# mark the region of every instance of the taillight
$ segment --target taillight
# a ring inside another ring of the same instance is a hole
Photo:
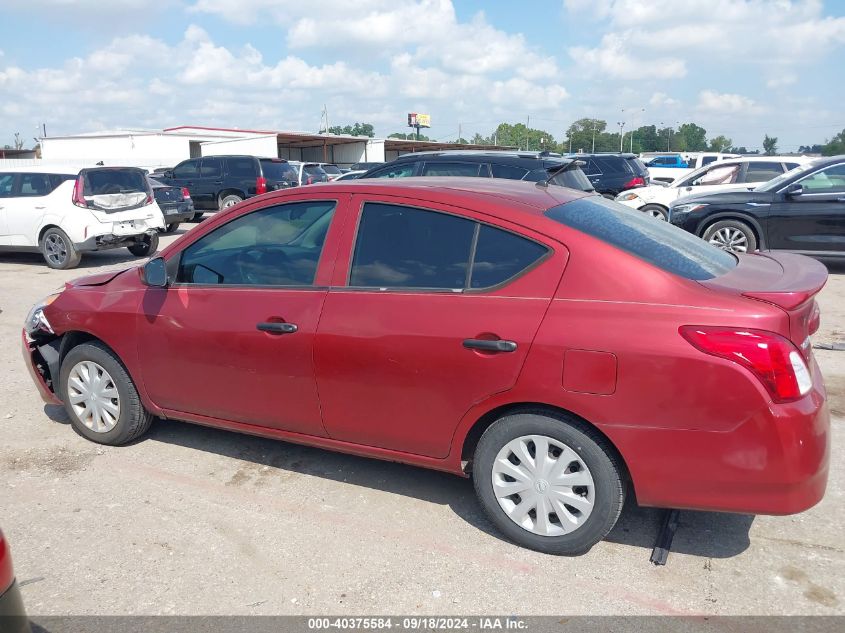
[[[807,332],[808,336],[813,334],[819,329],[820,325],[820,309],[818,304],[814,301],[812,309],[810,314],[807,320]]]
[[[148,193],[144,205],[149,205],[153,203],[154,201],[154,197],[152,193]]]
[[[748,369],[763,383],[775,402],[786,402],[796,400],[806,395],[812,388],[812,379],[806,363],[796,346],[787,339],[775,333],[761,330],[710,326],[682,326],[678,331],[687,341],[702,352],[738,363]]]
[[[189,190],[185,187],[182,187],[181,190],[183,198],[183,200],[190,200],[191,198]]]
[[[644,178],[639,176],[637,176],[629,180],[624,186],[623,184],[623,189],[628,189],[632,188],[646,185]]]
[[[85,208],[88,208],[87,202],[85,201],[83,193],[84,184],[82,176],[79,176],[76,181],[75,184],[72,197],[72,201],[74,205]]]
[[[262,177],[258,177],[256,180],[256,194],[258,195],[263,194],[267,192],[267,183],[266,178]]]

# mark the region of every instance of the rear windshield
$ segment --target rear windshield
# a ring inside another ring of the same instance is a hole
[[[643,174],[647,173],[647,169],[645,164],[638,158],[634,157],[628,158],[626,160],[633,173],[639,174]]]
[[[553,175],[553,177],[549,180],[550,184],[566,187],[582,191],[594,191],[594,187],[580,167],[571,167]],[[554,171],[558,167],[552,167],[545,170],[536,170],[528,174],[524,180],[537,181],[548,178],[550,171]],[[539,173],[540,177],[536,177]]]
[[[83,171],[84,183],[83,196],[94,196],[110,194],[144,192],[148,192],[147,178],[145,173],[139,169],[98,169]]]
[[[276,161],[261,161],[263,174],[266,179],[278,181],[296,181],[298,177],[297,171],[289,163]]]
[[[319,166],[315,165],[306,165],[304,168],[304,172],[309,175],[316,177],[326,177],[327,175],[325,171]]]
[[[663,270],[691,280],[706,280],[725,274],[737,265],[737,260],[734,256],[671,224],[656,220],[648,215],[600,196],[590,196],[551,208],[545,212],[546,216],[560,223],[592,236],[629,253]]]
[[[342,173],[340,169],[335,165],[329,164],[321,165],[321,168],[328,174],[337,175]]]

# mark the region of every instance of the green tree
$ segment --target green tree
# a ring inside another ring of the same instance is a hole
[[[821,149],[821,153],[826,156],[831,156],[845,154],[845,129],[844,129],[827,142]]]
[[[593,139],[597,140],[595,150],[599,151],[598,146],[602,136],[606,129],[607,125],[606,121],[597,119],[586,118],[582,118],[570,125],[566,132],[566,138],[564,143],[566,147],[563,151],[584,152],[589,152],[593,151]]]
[[[685,151],[705,151],[707,148],[706,133],[705,129],[691,122],[680,125],[677,131],[678,143],[684,145],[678,149]]]
[[[722,135],[719,135],[710,140],[709,149],[710,151],[719,152],[726,152],[732,145],[732,140]]]
[[[766,155],[775,155],[777,151],[777,145],[778,137],[770,137],[766,134],[763,141],[763,150]]]
[[[748,150],[745,146],[741,146],[737,147],[735,146],[726,151],[730,153],[741,154],[755,154],[759,152],[757,150],[753,151]]]
[[[330,134],[340,134],[373,137],[374,135],[374,128],[372,124],[355,122],[354,125],[338,126],[332,126],[327,129]]]
[[[823,144],[814,144],[812,145],[803,145],[798,148],[799,153],[806,153],[819,154],[823,152]]]
[[[630,149],[633,144],[633,153],[660,151],[664,148],[663,141],[654,125],[647,126],[642,126],[633,131],[633,136],[628,138],[628,145],[625,149]]]
[[[430,138],[422,134],[421,133],[418,140],[414,132],[409,133],[395,132],[388,135],[388,138],[393,138],[405,140],[416,140],[427,141],[431,140]]]
[[[482,136],[480,133],[476,132],[473,136],[470,141],[471,144],[481,145],[482,144],[492,144],[492,139],[487,137]]]
[[[527,150],[538,151],[545,149],[551,150],[558,148],[553,136],[545,130],[529,128],[524,124],[518,123],[513,125],[506,123],[501,123],[496,129],[494,133],[495,144],[516,147]]]

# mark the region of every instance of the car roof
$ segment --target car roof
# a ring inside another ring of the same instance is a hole
[[[77,165],[28,165],[17,167],[6,167],[0,168],[0,173],[40,173],[49,174],[72,175],[76,176],[84,168]]]
[[[561,154],[548,152],[485,150],[434,150],[430,151],[412,152],[398,156],[394,161],[409,160],[420,158],[449,158],[453,157],[482,159],[483,158],[528,159],[559,159],[564,158]]]
[[[602,158],[611,157],[617,157],[627,159],[635,159],[640,157],[636,154],[628,152],[598,152],[592,153],[574,153],[565,155],[566,158],[576,159],[584,157],[598,157]]]

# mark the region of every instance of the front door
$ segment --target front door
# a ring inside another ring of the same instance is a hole
[[[243,214],[199,237],[180,252],[168,259],[168,266],[175,279],[170,287],[145,289],[139,319],[138,349],[145,389],[155,404],[172,412],[228,420],[313,435],[324,435],[313,366],[313,342],[327,290],[327,281],[334,249],[323,249],[332,239],[336,200],[292,202],[263,207]]]
[[[326,431],[333,439],[440,458],[447,456],[456,426],[472,405],[513,386],[562,273],[565,260],[563,248],[538,235],[520,236],[514,227],[496,227],[481,220],[484,216],[469,211],[397,198],[353,198],[353,207],[362,208],[353,247],[352,229],[345,237],[319,326],[315,348],[316,369]]]
[[[68,201],[58,203],[50,197],[52,186],[49,174],[24,172],[19,175],[13,190],[13,197],[5,200],[6,228],[8,244],[15,246],[38,246],[38,229],[44,215],[51,208],[61,208],[66,205]]]

